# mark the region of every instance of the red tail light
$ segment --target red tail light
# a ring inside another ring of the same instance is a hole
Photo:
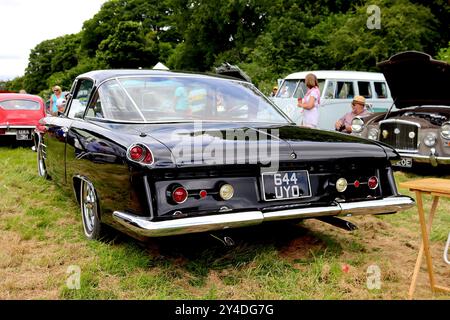
[[[205,190],[201,190],[199,193],[200,198],[202,199],[206,197],[207,195],[207,191]]]
[[[134,147],[130,149],[130,155],[131,159],[135,161],[139,161],[142,160],[144,152],[144,149],[140,146],[134,146]]]
[[[175,203],[179,204],[183,203],[187,200],[188,196],[188,191],[183,187],[182,186],[175,188],[172,192],[172,199]]]
[[[374,189],[378,187],[378,181],[377,177],[373,176],[368,179],[368,186],[370,189]]]
[[[4,135],[6,133],[6,129],[2,128],[0,128],[0,135]]]
[[[144,145],[142,144],[134,144],[128,148],[127,155],[128,158],[133,161],[136,162],[148,165],[153,164],[154,160],[153,155],[150,149]]]

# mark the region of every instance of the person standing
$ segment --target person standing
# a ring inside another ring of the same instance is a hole
[[[62,112],[63,110],[64,98],[62,92],[62,90],[60,86],[55,85],[52,89],[53,93],[50,98],[50,107],[49,105],[50,112],[53,116],[57,116],[58,115],[58,111]]]
[[[269,96],[271,97],[275,97],[278,91],[278,87],[276,86],[274,86],[272,90],[272,91]]]
[[[299,98],[297,106],[303,109],[303,117],[301,125],[302,126],[313,128],[317,128],[319,119],[320,92],[317,79],[314,74],[311,73],[306,75],[305,80],[305,84],[308,89],[303,99]]]

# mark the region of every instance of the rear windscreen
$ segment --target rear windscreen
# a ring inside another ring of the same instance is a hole
[[[0,108],[2,108],[6,110],[39,110],[40,106],[39,102],[27,100],[7,100],[5,101],[0,101]]]

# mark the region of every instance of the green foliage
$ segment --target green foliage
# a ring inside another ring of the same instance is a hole
[[[107,67],[114,68],[128,68],[149,67],[157,62],[157,46],[151,37],[146,37],[142,26],[140,23],[131,21],[126,21],[124,22],[120,22],[114,32],[101,42],[97,51],[97,56],[100,62],[104,62]]]
[[[439,52],[437,56],[437,59],[441,60],[446,61],[449,63],[450,63],[450,41],[447,48],[442,48]]]
[[[390,1],[392,0],[377,1],[371,0],[369,4],[377,4],[381,10],[381,29],[367,29],[366,23],[367,19],[366,6],[357,7],[355,14],[346,17],[344,24],[329,35],[329,41],[328,50],[332,52],[332,60],[335,64],[336,69],[375,70],[376,63],[398,52],[409,50],[426,51],[438,37],[433,15],[429,9],[419,5],[414,5],[406,0]]]
[[[24,84],[24,76],[20,76],[22,77],[17,77],[11,80],[4,83],[4,89],[1,90],[15,91],[18,92],[25,87]]]
[[[47,80],[52,74],[68,70],[77,65],[79,61],[77,53],[80,45],[80,34],[76,34],[74,35],[67,35],[53,39],[44,41],[39,44],[33,49],[31,51],[29,58],[29,62],[25,73],[24,86],[28,93],[37,93],[47,89]]]

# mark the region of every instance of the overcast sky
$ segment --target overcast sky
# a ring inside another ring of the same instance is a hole
[[[28,58],[31,50],[38,44],[43,41],[67,34],[77,33],[81,30],[83,22],[93,17],[99,10],[101,6],[107,0],[0,0],[0,80],[6,80],[23,75],[28,62]]]

